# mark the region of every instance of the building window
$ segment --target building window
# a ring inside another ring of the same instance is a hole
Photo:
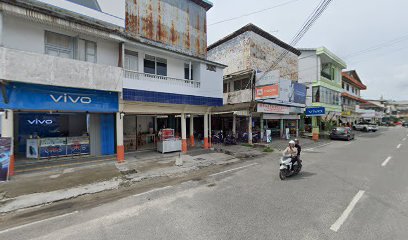
[[[148,55],[145,55],[144,62],[144,73],[154,74],[163,76],[167,76],[167,60],[162,58],[152,56]]]
[[[184,66],[184,79],[191,80],[193,80],[193,66],[188,63],[185,63]]]
[[[348,84],[346,84],[346,90],[349,91],[351,89],[349,87],[351,86]]]
[[[227,93],[228,91],[228,83],[224,83],[223,86],[223,93]]]
[[[312,90],[313,94],[312,97],[312,101],[315,102],[320,102],[320,88],[318,87],[313,87]]]
[[[207,70],[210,71],[216,72],[216,66],[215,65],[207,64]]]
[[[84,61],[95,63],[97,62],[97,57],[96,53],[97,47],[96,42],[86,40],[82,39],[79,39],[78,42],[78,59]]]
[[[342,82],[342,88],[345,89],[345,84],[346,83]]]
[[[72,37],[52,32],[46,31],[45,34],[45,54],[66,58],[70,58],[73,59],[74,57],[74,41]]]
[[[138,72],[138,53],[126,50],[125,51],[124,64],[124,68],[131,71]]]

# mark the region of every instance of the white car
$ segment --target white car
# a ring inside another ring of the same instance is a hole
[[[372,132],[376,132],[378,130],[378,126],[374,124],[366,123],[358,123],[360,124],[355,124],[353,127],[354,130],[369,132],[372,131]]]

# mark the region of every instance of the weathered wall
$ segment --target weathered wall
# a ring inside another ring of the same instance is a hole
[[[206,57],[207,39],[206,11],[205,9],[189,0],[126,0],[126,31],[130,34],[136,37],[141,37],[151,41],[152,44],[194,56]]]
[[[231,40],[212,49],[208,51],[208,54],[207,58],[212,61],[221,63],[228,66],[228,67],[224,69],[224,75],[228,75],[240,71],[250,69],[250,37],[249,32],[245,32]]]
[[[122,84],[123,72],[121,68],[110,66],[90,63],[82,61],[57,57],[29,52],[0,47],[0,79],[37,84],[78,88],[93,89],[121,92],[122,88]]]
[[[226,75],[244,70],[253,69],[264,72],[268,70],[284,49],[272,42],[253,32],[246,32],[212,49],[208,53],[208,59],[214,61],[219,62],[228,66],[224,71],[225,76]],[[283,60],[278,65],[274,70],[279,70],[280,78],[291,80],[298,80],[298,56],[290,51]]]

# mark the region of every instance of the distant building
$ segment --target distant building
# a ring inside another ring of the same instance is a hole
[[[304,83],[308,85],[307,100],[307,107],[313,107],[324,108],[325,115],[305,117],[305,122],[306,130],[311,133],[313,132],[314,139],[317,139],[320,131],[330,130],[330,126],[337,124],[340,120],[342,111],[341,100],[341,95],[343,91],[342,84],[342,70],[346,68],[346,63],[334,54],[324,47],[318,48],[303,48],[299,49],[302,53],[299,59],[299,82]]]
[[[219,62],[229,66],[224,71],[224,106],[213,109],[218,113],[213,125],[220,130],[232,130],[233,134],[245,132],[252,133],[252,126],[255,132],[259,132],[262,139],[266,129],[270,130],[272,137],[288,137],[285,135],[297,136],[300,116],[304,109],[306,98],[306,86],[297,83],[298,77],[298,58],[300,51],[278,39],[253,24],[249,24],[214,43],[208,47],[208,58],[213,61]],[[286,54],[280,59],[282,53]]]
[[[361,90],[365,90],[368,88],[362,82],[359,76],[355,70],[350,71],[346,71],[342,72],[342,83],[343,93],[341,94],[342,98],[342,111],[340,121],[344,124],[351,125],[356,123],[360,120],[361,114],[358,110],[360,105],[367,102],[361,98]]]

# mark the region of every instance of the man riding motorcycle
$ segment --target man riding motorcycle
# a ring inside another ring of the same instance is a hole
[[[296,145],[295,141],[291,140],[289,143],[289,145],[283,152],[283,156],[286,157],[291,157],[292,168],[293,170],[293,165],[297,160],[299,155],[298,154],[298,150],[295,145]]]

